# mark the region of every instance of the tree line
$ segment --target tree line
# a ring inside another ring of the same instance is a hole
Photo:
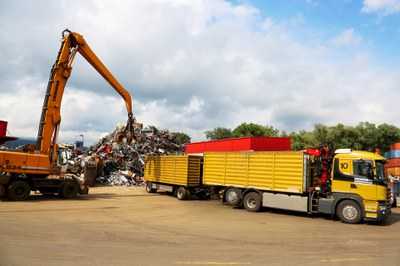
[[[310,131],[303,130],[296,132],[296,131],[288,133],[285,131],[280,131],[272,126],[267,126],[251,123],[243,123],[232,130],[228,128],[219,127],[203,132],[208,140],[215,140],[231,138],[255,136],[286,137],[291,137],[291,150],[299,150],[312,147],[317,147],[322,145],[329,146],[333,149],[344,148],[348,148],[375,152],[378,148],[382,154],[390,150],[390,146],[396,142],[400,142],[400,128],[393,125],[385,124],[377,125],[367,122],[361,122],[355,126],[346,126],[340,123],[334,126],[327,126],[320,123],[314,125],[314,129]]]

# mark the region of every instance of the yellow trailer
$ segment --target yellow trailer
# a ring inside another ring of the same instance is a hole
[[[206,198],[209,194],[207,189],[202,187],[201,177],[202,163],[202,156],[182,155],[176,155],[174,156],[146,156],[145,161],[145,172],[144,172],[146,183],[146,190],[150,193],[158,191],[156,190],[161,190],[174,193],[178,199],[184,199],[194,194],[202,198]]]
[[[258,211],[262,206],[276,208],[282,208],[296,211],[309,212],[310,200],[307,187],[312,185],[313,180],[309,178],[311,166],[309,156],[302,151],[297,152],[287,151],[280,152],[215,152],[205,153],[204,159],[203,184],[211,186],[222,187],[224,191],[223,196],[223,201],[235,207],[241,206],[243,204],[245,208],[251,211]],[[246,195],[253,196],[250,200],[244,201]]]
[[[306,177],[307,161],[303,152],[222,152],[218,153],[205,153],[203,184],[207,185],[216,186],[246,188],[251,187],[256,189],[299,194],[303,194],[306,189]]]

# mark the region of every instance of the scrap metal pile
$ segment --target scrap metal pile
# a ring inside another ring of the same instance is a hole
[[[146,127],[142,132],[141,136],[134,142],[130,144],[126,143],[118,143],[115,136],[122,130],[117,128],[114,132],[112,132],[102,139],[83,154],[77,156],[70,161],[69,167],[69,171],[83,177],[86,171],[86,177],[88,177],[90,169],[96,168],[96,182],[107,185],[118,186],[138,186],[143,185],[143,178],[145,159],[145,155],[184,154],[184,146],[180,144],[178,138],[167,130],[159,130],[154,127]]]

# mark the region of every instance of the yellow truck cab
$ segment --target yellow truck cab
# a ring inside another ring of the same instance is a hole
[[[370,152],[347,149],[340,149],[335,151],[335,155],[332,162],[331,181],[331,196],[338,205],[334,203],[333,206],[337,206],[337,215],[342,219],[351,221],[358,220],[362,217],[369,218],[376,221],[385,220],[391,214],[390,193],[384,171],[384,165],[387,161],[384,157]]]

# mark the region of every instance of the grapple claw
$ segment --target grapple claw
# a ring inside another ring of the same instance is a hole
[[[135,119],[131,113],[128,117],[127,125],[125,127],[122,131],[116,134],[115,139],[118,143],[122,143],[127,142],[125,143],[131,144],[132,142],[136,142],[138,138],[141,134],[141,130],[143,126],[143,124],[135,122]]]

